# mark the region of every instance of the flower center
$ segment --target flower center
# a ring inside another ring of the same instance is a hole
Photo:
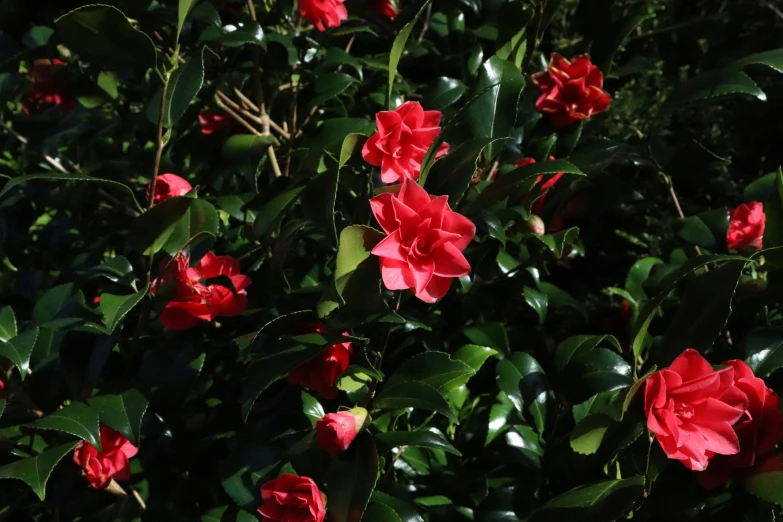
[[[682,418],[689,419],[694,415],[694,410],[692,407],[684,405],[678,405],[674,407],[673,412],[678,416]]]

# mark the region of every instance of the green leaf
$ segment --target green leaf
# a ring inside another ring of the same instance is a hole
[[[501,59],[511,61],[516,68],[521,70],[523,61],[527,48],[527,37],[526,30],[527,26],[534,16],[534,8],[518,0],[513,0],[501,4],[498,14],[498,36],[496,42],[496,55]]]
[[[595,348],[589,352],[577,354],[566,369],[566,378],[575,400],[580,402],[597,393],[630,387],[633,382],[633,370],[630,364],[623,359],[618,353],[602,348]]]
[[[23,379],[29,370],[30,360],[39,332],[39,328],[34,328],[17,335],[6,342],[0,343],[0,355],[8,359],[16,365]]]
[[[88,442],[100,451],[101,450],[98,415],[86,404],[79,402],[73,402],[73,403],[28,425],[33,428],[58,431],[70,434]]]
[[[426,100],[426,107],[430,110],[437,110],[442,111],[455,103],[462,97],[467,90],[467,86],[464,83],[457,79],[446,77],[438,77],[424,94],[422,99]]]
[[[141,208],[136,199],[132,190],[125,184],[110,180],[98,178],[81,174],[68,174],[56,173],[45,173],[17,176],[7,181],[0,192],[0,198],[16,186],[33,180],[73,181],[81,181],[99,183],[104,184],[123,189],[129,196],[136,208]]]
[[[2,416],[5,410],[7,404],[7,400],[5,399],[0,399],[0,419],[2,419]]]
[[[162,249],[171,255],[174,255],[187,246],[192,246],[194,238],[202,236],[211,236],[216,237],[219,232],[220,220],[217,212],[214,206],[205,200],[199,199],[195,199],[179,220],[163,246]]]
[[[78,53],[80,57],[99,66],[112,68],[135,67],[146,69],[156,67],[157,63],[155,46],[149,36],[135,29],[123,13],[116,8],[106,5],[88,5],[69,12],[55,21],[57,34],[64,44],[73,52]]]
[[[456,424],[457,419],[443,396],[433,387],[423,382],[413,381],[406,381],[391,385],[386,383],[373,402],[373,408],[389,409],[418,408],[437,412],[442,414]]]
[[[749,333],[746,339],[746,361],[753,371],[755,375],[762,378],[767,376],[779,368],[783,367],[783,334],[783,329],[778,327],[763,327],[755,329]]]
[[[378,476],[378,455],[373,438],[369,433],[365,431],[358,435],[347,451],[333,459],[329,471],[329,495],[328,499],[330,522],[360,522],[375,486]]]
[[[663,336],[660,347],[653,355],[653,359],[661,367],[666,366],[687,348],[694,348],[703,353],[711,346],[725,326],[732,309],[731,305],[746,261],[731,261],[693,279],[684,294],[677,313]]]
[[[5,342],[17,335],[17,326],[14,312],[11,306],[4,306],[0,311],[0,342]]]
[[[464,363],[470,367],[477,373],[481,367],[488,358],[499,353],[495,350],[486,346],[470,345],[464,345],[453,354],[453,359]]]
[[[379,451],[384,452],[396,447],[409,446],[419,447],[437,450],[442,450],[461,457],[461,453],[449,443],[440,432],[423,429],[415,431],[394,431],[383,433],[379,433],[375,437],[379,447]]]
[[[726,248],[726,240],[729,224],[729,213],[726,207],[721,208],[713,209],[701,213],[695,216],[686,217],[683,221],[677,236],[692,244],[713,250]]]
[[[506,331],[506,327],[499,323],[479,323],[466,327],[461,333],[466,337],[474,344],[481,346],[487,346],[504,355],[511,351],[508,342],[508,334]]]
[[[81,291],[76,289],[73,283],[66,283],[52,288],[48,290],[39,298],[34,307],[32,314],[34,322],[39,326],[44,326],[54,321],[59,318],[72,317],[84,304],[84,297]]]
[[[412,381],[421,382],[433,387],[444,396],[460,386],[464,385],[476,372],[472,367],[459,360],[453,360],[448,354],[441,352],[429,351],[414,356],[405,361],[388,379],[387,384],[389,386]]]
[[[386,505],[374,502],[371,501],[364,514],[364,520],[376,522],[402,522],[402,520],[392,508]]]
[[[768,51],[752,54],[727,65],[725,68],[742,69],[750,65],[762,65],[770,68],[778,72],[783,72],[783,49],[774,49]]]
[[[313,427],[315,427],[315,422],[320,418],[324,417],[325,413],[323,407],[316,398],[306,392],[302,391],[301,396],[303,407],[303,412],[310,420]]]
[[[560,288],[550,283],[544,281],[539,284],[540,290],[547,295],[548,299],[549,307],[554,308],[570,308],[576,311],[583,319],[586,324],[588,320],[588,314],[584,304]]]
[[[277,195],[269,201],[258,211],[254,225],[253,232],[256,237],[262,237],[271,232],[281,219],[284,212],[297,201],[305,186],[294,186]]]
[[[688,82],[674,90],[666,101],[665,107],[674,108],[702,101],[733,94],[747,94],[753,96],[762,101],[767,101],[766,95],[752,79],[743,72],[729,69],[714,70],[702,72]]]
[[[341,154],[341,149],[346,137],[350,134],[370,135],[376,131],[374,122],[359,118],[337,118],[323,121],[314,132],[310,133],[312,137],[305,142],[304,146],[309,149],[305,157],[302,161],[302,170],[308,173],[317,170],[322,157],[326,152],[336,156]]]
[[[100,308],[103,315],[103,322],[106,327],[107,334],[112,333],[122,318],[140,302],[149,290],[150,284],[148,283],[136,293],[128,295],[117,295],[105,293],[101,294],[100,301]]]
[[[640,5],[630,9],[629,13],[619,20],[613,20],[605,34],[601,34],[591,49],[590,54],[592,61],[603,73],[605,77],[609,75],[612,69],[615,54],[635,28],[644,21],[654,17],[654,14],[645,6]]]
[[[774,188],[768,198],[767,202],[764,206],[765,220],[765,225],[762,243],[765,249],[783,246],[783,169],[779,168],[775,178]],[[778,267],[783,266],[783,249],[775,249],[765,253],[765,259],[770,263]]]
[[[500,435],[511,427],[514,423],[514,419],[517,415],[514,404],[504,392],[499,392],[496,398],[490,409],[485,446],[487,446]]]
[[[402,521],[403,522],[424,522],[414,506],[392,495],[377,490],[372,493],[371,502],[376,502],[392,508]]]
[[[178,15],[177,32],[175,41],[179,42],[179,38],[184,24],[188,14],[198,0],[179,0],[178,5]]]
[[[563,372],[574,357],[588,353],[603,343],[611,344],[618,352],[622,352],[622,347],[615,337],[609,335],[580,335],[570,337],[559,343],[556,349],[556,354],[555,358],[558,372]]]
[[[643,287],[644,283],[648,278],[653,266],[663,263],[661,259],[654,257],[647,257],[636,261],[629,271],[625,283],[625,288],[634,299],[638,302],[649,299]]]
[[[232,25],[226,25],[222,27],[207,27],[201,34],[199,38],[199,42],[211,42],[218,43],[226,47],[240,47],[246,44],[250,44],[263,46],[265,37],[264,31],[258,23],[246,20],[240,28]]]
[[[169,129],[176,124],[185,112],[190,104],[194,100],[202,86],[204,77],[203,57],[201,51],[181,65],[171,74],[166,94],[166,103],[164,109],[164,126]],[[159,89],[147,106],[146,114],[149,121],[157,125],[160,117],[160,103],[163,89]]]
[[[623,413],[628,411],[632,401],[637,393],[641,390],[641,388],[644,384],[647,378],[654,373],[657,369],[657,365],[652,365],[643,376],[638,379],[632,386],[628,391],[625,397],[623,404]]]
[[[317,175],[309,181],[302,195],[302,207],[309,219],[322,228],[329,236],[333,244],[337,244],[337,236],[335,220],[335,208],[339,177],[339,169],[331,169]],[[351,133],[346,140],[356,135]]]
[[[240,194],[232,194],[218,197],[216,201],[218,207],[226,212],[232,217],[241,221],[251,223],[255,220],[256,212],[246,207],[246,204],[251,201],[255,194],[249,192]]]
[[[537,431],[542,434],[546,424],[548,401],[554,397],[547,378],[539,363],[531,356],[522,352],[512,352],[504,359],[498,362],[496,369],[498,386],[509,398],[520,413],[528,412],[532,416]]]
[[[263,135],[237,134],[228,138],[221,150],[221,157],[230,162],[244,162],[249,161],[256,164],[260,161],[267,152],[270,145],[275,143],[273,135]]]
[[[172,197],[157,204],[150,209],[133,220],[130,225],[128,240],[131,247],[138,252],[145,254],[153,254],[159,251],[174,232],[178,225],[181,218],[186,215],[195,199],[192,195]]]
[[[403,27],[396,36],[391,49],[389,57],[388,76],[387,108],[392,111],[392,97],[393,89],[397,68],[405,48],[408,39],[414,27],[421,16],[427,9],[431,0],[426,0],[412,20]]]
[[[524,187],[525,183],[536,178],[541,175],[552,175],[560,172],[582,176],[585,174],[568,161],[564,159],[557,159],[538,162],[518,168],[500,176],[490,185],[473,201],[467,206],[466,213],[475,213],[488,208],[508,197],[523,196],[519,191],[520,187]]]
[[[581,486],[556,497],[534,513],[530,522],[548,522],[573,521],[575,516],[593,522],[608,522],[616,520],[631,508],[643,490],[644,484],[644,476],[636,476],[625,479],[605,481],[586,486]]]
[[[361,225],[353,225],[343,229],[340,235],[339,247],[336,264],[335,275],[335,280],[339,280],[344,277],[355,271],[361,262],[370,257],[372,249],[383,239],[384,235],[380,232],[372,228]]]
[[[768,173],[762,176],[745,186],[742,197],[744,201],[757,201],[762,202],[765,206],[765,210],[770,199],[774,199],[777,194],[775,187],[778,174],[777,171]]]
[[[611,417],[601,414],[596,414],[587,416],[578,422],[571,433],[569,438],[571,448],[577,453],[584,455],[591,455],[597,452],[607,431],[615,422]]]
[[[54,468],[66,454],[72,451],[78,442],[72,442],[70,443],[47,450],[36,456],[17,461],[0,467],[0,479],[16,479],[21,480],[28,484],[34,491],[42,502],[45,497],[46,484]]]
[[[340,72],[327,74],[318,76],[313,84],[314,92],[312,97],[308,103],[309,107],[316,107],[321,105],[327,101],[343,93],[351,85],[358,81],[350,75]]]
[[[523,288],[523,295],[528,305],[532,307],[537,314],[539,319],[539,324],[543,324],[546,318],[548,299],[546,294],[527,286]]]
[[[108,395],[100,396],[89,399],[89,403],[98,414],[100,421],[127,437],[133,445],[139,446],[140,438],[141,423],[149,402],[145,396],[137,390],[131,389],[119,395]]]
[[[468,109],[468,122],[475,138],[497,138],[510,136],[516,125],[517,106],[525,83],[519,68],[512,63],[497,56],[493,56],[483,64],[474,88],[476,94],[493,85],[493,87],[482,93]],[[500,150],[500,146],[491,144],[483,152],[484,159],[488,161],[494,158]]]
[[[442,159],[434,164],[425,182],[425,188],[430,194],[441,195],[447,195],[451,207],[454,209],[468,188],[477,168],[482,152],[493,143],[499,141],[505,141],[505,138],[476,138],[462,143],[452,150]]]
[[[769,472],[754,474],[743,481],[745,489],[753,495],[765,501],[776,504],[783,507],[783,471],[773,471]]]

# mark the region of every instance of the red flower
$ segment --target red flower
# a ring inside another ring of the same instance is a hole
[[[741,205],[729,211],[729,215],[730,221],[727,236],[727,247],[733,249],[741,249],[750,246],[757,248],[762,248],[762,242],[765,226],[765,215],[763,209],[763,204],[759,202],[750,202]]]
[[[105,425],[100,425],[100,434],[101,449],[100,453],[92,444],[85,441],[80,442],[76,447],[74,454],[74,462],[81,467],[92,487],[100,489],[106,487],[112,479],[125,480],[130,479],[130,472],[129,459],[136,455],[138,449],[134,446],[121,434]]]
[[[380,15],[388,18],[392,20],[396,17],[398,13],[396,8],[394,4],[391,0],[375,0],[375,6],[376,10]]]
[[[323,450],[334,456],[339,453],[346,451],[357,434],[357,420],[353,413],[348,411],[327,414],[316,422],[316,435],[318,446]]]
[[[699,474],[699,481],[705,488],[710,489],[720,486],[732,477],[743,477],[769,453],[773,450],[783,436],[783,417],[778,408],[778,395],[767,387],[762,379],[754,376],[752,371],[743,361],[733,360],[726,363],[734,372],[734,379],[736,387],[746,394],[749,400],[746,412],[734,428],[739,440],[740,453],[729,456],[716,456],[705,471]]]
[[[362,155],[365,160],[372,165],[381,167],[381,178],[384,183],[391,183],[408,179],[418,179],[422,162],[427,151],[440,132],[441,111],[424,111],[419,102],[406,102],[393,111],[382,111],[376,114],[377,132],[368,139],[363,146]],[[436,157],[440,157],[448,151],[448,144],[443,143],[439,149]]]
[[[543,208],[548,189],[552,188],[564,174],[562,171],[554,175],[539,187],[539,191],[544,192],[534,203],[531,209],[532,214],[539,214]],[[536,163],[535,159],[531,157],[521,159],[514,165],[518,168]],[[543,180],[544,174],[538,176],[534,184],[534,187]],[[529,198],[532,194],[532,186],[528,196]],[[550,156],[549,159],[554,160],[554,156]]]
[[[732,426],[746,412],[749,397],[736,385],[734,368],[729,367],[716,371],[696,350],[687,349],[667,368],[656,372],[647,379],[645,391],[645,413],[647,417],[647,427],[653,432],[668,458],[679,460],[688,468],[698,471],[704,470],[714,455],[734,455],[740,451],[739,439]]]
[[[36,59],[30,72],[32,84],[31,88],[24,96],[22,101],[24,114],[28,114],[40,112],[51,106],[57,106],[65,113],[69,112],[75,108],[76,100],[64,81],[62,75],[57,74],[58,70],[68,64],[58,59],[51,61],[47,59]]]
[[[381,272],[384,284],[389,290],[413,289],[417,298],[430,303],[440,300],[450,288],[452,278],[467,275],[470,271],[470,266],[462,253],[475,235],[475,225],[462,215],[452,211],[448,205],[448,196],[431,196],[412,179],[406,178],[398,194],[385,193],[372,198],[370,202],[373,213],[387,235],[371,252],[380,258]]]
[[[211,321],[220,316],[234,316],[243,313],[247,304],[246,288],[252,283],[250,277],[240,274],[239,261],[229,256],[217,256],[212,252],[207,252],[195,268],[189,268],[189,257],[180,253],[170,262],[162,277],[154,282],[153,289],[157,292],[161,289],[172,296],[162,312],[160,319],[164,326],[170,329],[186,329],[194,326],[200,321]],[[231,281],[236,291],[236,295],[227,287],[216,283],[207,285],[202,280],[215,278],[219,276],[227,276]]]
[[[328,399],[333,399],[339,394],[335,384],[337,380],[349,366],[352,347],[350,341],[331,345],[314,357],[289,372],[288,379],[289,384],[302,386],[307,389],[314,390]],[[317,325],[303,325],[304,331],[321,333],[325,332],[324,326]]]
[[[201,128],[201,135],[209,135],[216,133],[225,128],[230,128],[233,124],[232,118],[225,114],[213,114],[210,110],[204,109],[199,113],[198,117]]]
[[[608,93],[603,90],[603,77],[600,70],[592,64],[588,55],[577,56],[571,62],[557,53],[553,53],[547,71],[533,74],[532,81],[542,92],[536,103],[537,110],[549,116],[550,120],[555,127],[562,127],[588,118],[605,110],[612,100]]]
[[[284,522],[323,522],[326,514],[324,499],[322,494],[313,480],[308,477],[302,477],[286,473],[271,481],[264,484],[261,489],[263,504],[258,509],[264,520]]]
[[[4,389],[5,385],[3,381],[1,379],[0,382],[0,399],[4,399],[5,398],[5,394]]]
[[[325,31],[327,27],[337,27],[348,17],[347,10],[343,4],[344,0],[299,0],[299,14],[315,25],[319,31]]]
[[[183,196],[192,190],[191,184],[183,178],[174,174],[169,173],[157,176],[156,190],[153,204],[157,204],[167,199],[178,196]],[[151,187],[151,182],[147,189],[147,198],[149,198]]]

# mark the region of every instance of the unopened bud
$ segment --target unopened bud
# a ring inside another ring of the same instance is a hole
[[[532,214],[525,222],[526,226],[531,233],[538,235],[543,235],[545,232],[545,226],[544,222],[538,215]]]

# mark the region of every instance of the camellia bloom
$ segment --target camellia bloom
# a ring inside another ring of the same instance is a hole
[[[153,283],[154,292],[172,296],[162,312],[160,319],[164,326],[171,329],[186,329],[194,326],[200,321],[211,321],[220,316],[234,316],[243,313],[247,304],[246,288],[252,283],[250,277],[240,274],[239,261],[230,256],[217,256],[212,252],[208,252],[201,259],[196,267],[189,267],[189,257],[180,253],[169,263],[161,278]],[[227,276],[234,286],[236,296],[231,289],[218,283],[210,283],[205,281],[220,276]]]
[[[24,96],[22,101],[24,114],[28,114],[40,112],[51,106],[58,106],[62,111],[67,113],[74,109],[76,100],[65,83],[61,75],[56,74],[58,70],[68,64],[58,59],[51,61],[47,59],[36,59],[30,72],[32,84],[31,88]]]
[[[138,449],[130,443],[126,437],[106,425],[100,425],[100,433],[101,451],[97,450],[93,445],[85,441],[80,442],[76,447],[74,453],[74,462],[81,467],[91,486],[98,489],[105,488],[113,479],[124,480],[130,479],[130,470],[129,459],[136,455]]]
[[[183,178],[174,174],[169,173],[158,176],[153,204],[157,204],[172,197],[183,196],[192,190],[191,184]],[[149,198],[152,184],[150,183],[147,188],[147,198]]]
[[[202,135],[210,135],[233,125],[232,119],[227,114],[217,114],[205,109],[199,113],[198,118],[201,130],[200,131]]]
[[[603,90],[603,77],[599,68],[592,64],[588,55],[577,56],[570,61],[557,53],[553,53],[547,71],[537,73],[532,76],[532,82],[539,87],[541,94],[535,104],[538,111],[549,116],[550,120],[555,127],[561,127],[586,119],[605,110],[612,100],[608,93]]]
[[[377,11],[380,15],[388,18],[393,20],[398,15],[397,10],[394,4],[389,0],[375,0],[375,7]]]
[[[346,0],[299,0],[299,12],[301,16],[315,25],[319,31],[325,31],[327,27],[338,27],[348,16],[346,7],[342,3]]]
[[[363,158],[370,164],[381,168],[381,180],[385,183],[392,183],[410,178],[415,180],[419,177],[422,163],[427,151],[440,132],[441,111],[424,111],[419,102],[406,102],[393,111],[380,111],[376,116],[378,131],[365,142],[362,151]],[[436,157],[440,157],[448,151],[448,144],[444,143],[440,146]]]
[[[554,175],[544,183],[537,188],[543,193],[533,204],[530,211],[534,214],[539,214],[543,208],[548,189],[552,188],[562,177],[565,173],[559,172]],[[515,166],[519,168],[536,163],[535,159],[531,157],[523,158],[517,162]],[[535,184],[528,196],[531,196],[532,190],[537,185],[543,180],[544,175],[542,174],[537,177]],[[554,160],[554,156],[550,156],[549,159]]]
[[[763,379],[756,377],[745,362],[738,360],[733,360],[726,363],[728,367],[733,369],[735,385],[748,396],[748,409],[734,428],[739,440],[739,453],[728,456],[715,456],[705,471],[698,476],[699,481],[705,488],[710,489],[720,486],[732,477],[744,477],[769,454],[783,437],[783,417],[778,407],[779,402],[777,394],[767,387]]]
[[[333,456],[339,453],[346,451],[362,427],[367,416],[367,411],[363,408],[356,408],[353,410],[327,414],[316,422],[316,439],[319,447]]]
[[[739,438],[731,426],[742,417],[748,407],[748,397],[735,381],[735,369],[730,366],[716,371],[696,350],[686,349],[670,366],[651,375],[645,383],[645,411],[648,429],[653,433],[668,457],[680,461],[688,468],[698,471],[704,470],[714,455],[734,455],[740,451]]]
[[[450,209],[447,196],[432,197],[412,179],[406,178],[398,194],[385,193],[372,198],[370,202],[373,213],[387,236],[372,249],[372,254],[380,257],[380,266],[384,285],[390,290],[412,289],[417,298],[429,303],[437,301],[445,295],[451,284],[452,278],[467,275],[471,267],[462,253],[475,235],[475,225],[468,219]]]
[[[727,236],[727,248],[740,249],[748,247],[762,248],[762,242],[765,226],[765,214],[763,210],[763,204],[760,202],[751,202],[741,205],[729,211],[729,226]]]
[[[328,399],[333,399],[339,394],[336,385],[337,379],[343,374],[350,364],[350,358],[352,351],[352,346],[350,342],[332,344],[317,355],[289,372],[288,382],[293,385],[300,385],[308,389],[316,391]],[[303,325],[306,331],[310,332],[325,333],[325,328],[321,325]]]
[[[326,514],[324,498],[314,481],[310,478],[286,473],[281,475],[277,478],[266,483],[261,488],[261,492],[263,503],[258,509],[258,513],[266,520],[277,522],[323,522]]]

